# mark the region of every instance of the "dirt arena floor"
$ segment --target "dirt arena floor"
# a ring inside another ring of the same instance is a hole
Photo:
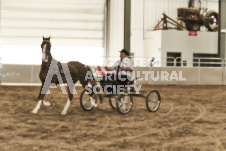
[[[111,108],[106,97],[104,103],[100,105],[99,109],[88,112],[83,111],[79,103],[79,99],[82,89],[81,87],[76,87],[78,94],[74,96],[73,101],[66,116],[61,116],[60,114],[67,100],[67,95],[62,94],[60,89],[51,89],[52,94],[46,96],[46,99],[55,104],[53,107],[46,107],[42,106],[37,116],[30,113],[36,104],[35,100],[39,92],[39,87],[0,86],[0,151],[30,151],[34,150],[41,151],[74,151],[78,150],[119,151],[123,150],[160,151],[222,151],[226,150],[226,86],[143,86],[143,89],[148,90],[157,89],[160,93],[162,98],[162,102],[159,110],[155,113],[148,112],[145,105],[145,100],[141,98],[134,98],[134,103],[132,111],[126,115],[121,115],[115,110]]]

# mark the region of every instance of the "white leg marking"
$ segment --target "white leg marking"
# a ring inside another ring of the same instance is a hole
[[[95,102],[95,99],[92,97],[90,97],[91,105],[91,106],[95,107],[99,107],[98,106]]]
[[[33,114],[37,114],[39,109],[40,109],[41,103],[42,105],[42,100],[39,100],[36,106],[33,110],[32,112]]]
[[[52,105],[51,104],[49,101],[44,101],[43,99],[43,105],[48,107]]]
[[[61,111],[61,115],[66,115],[69,107],[70,105],[70,100],[68,99],[66,104],[65,105],[65,106],[62,112]]]

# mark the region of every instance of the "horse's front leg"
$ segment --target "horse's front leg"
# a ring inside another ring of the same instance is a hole
[[[47,101],[44,101],[45,94],[46,94],[49,88],[49,84],[47,85],[42,84],[39,94],[38,99],[39,100],[36,106],[32,111],[33,114],[37,114],[39,109],[40,109],[40,108],[43,102],[44,107],[45,106],[51,106],[51,103]]]
[[[33,114],[37,114],[39,109],[40,109],[42,103],[44,98],[45,94],[40,93],[42,92],[43,85],[42,83],[41,89],[39,94],[38,99],[39,100],[36,106],[32,111]]]
[[[73,90],[74,84],[71,84],[70,89],[68,85],[67,87],[68,95],[68,99],[65,105],[63,111],[62,109],[61,115],[66,115],[69,107],[70,107],[71,101],[73,98]]]

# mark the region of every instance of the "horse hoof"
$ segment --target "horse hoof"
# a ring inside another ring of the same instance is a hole
[[[61,115],[66,115],[68,113],[63,111],[62,110]]]
[[[98,108],[100,107],[96,104],[94,104],[93,107]]]
[[[30,113],[36,114],[39,112],[34,110]]]

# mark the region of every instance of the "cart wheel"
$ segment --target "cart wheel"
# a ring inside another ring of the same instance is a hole
[[[80,100],[80,104],[83,110],[87,111],[91,111],[94,107],[94,101],[96,104],[97,100],[95,93],[93,97],[90,96],[86,90],[85,90],[81,93]]]
[[[161,98],[159,92],[156,90],[152,90],[154,91],[150,91],[146,98],[146,106],[149,112],[155,112],[157,111],[159,107],[161,102]]]
[[[109,103],[112,108],[112,109],[116,109],[117,107],[116,108],[117,101],[117,97],[115,96],[111,97],[109,97]]]
[[[133,99],[131,94],[122,94],[118,96],[116,103],[117,109],[120,114],[126,114],[130,112],[132,108],[133,104]]]

